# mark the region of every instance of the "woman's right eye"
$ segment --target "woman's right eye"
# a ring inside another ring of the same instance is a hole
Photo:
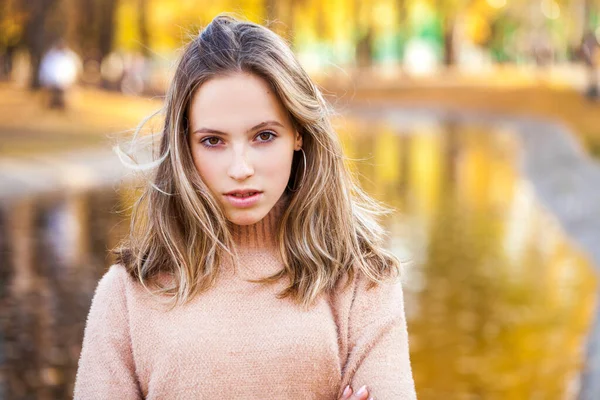
[[[220,140],[219,138],[215,137],[208,137],[202,140],[201,139],[201,144],[206,147],[208,147],[208,148],[217,146]]]

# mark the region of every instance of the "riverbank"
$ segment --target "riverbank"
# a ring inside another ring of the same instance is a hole
[[[110,148],[112,142],[136,127],[143,117],[161,107],[162,103],[160,99],[151,99],[124,95],[91,88],[77,88],[68,94],[68,108],[64,110],[51,110],[46,107],[45,93],[41,91],[33,93],[16,87],[3,81],[0,85],[0,156],[18,157],[44,153],[52,153],[73,150],[103,147]]]
[[[380,77],[369,74],[356,74],[353,80],[334,78],[321,80],[321,84],[328,93],[328,98],[343,107],[349,104],[376,106],[436,108],[452,112],[482,113],[523,117],[534,117],[565,124],[586,149],[596,157],[600,159],[600,101],[593,101],[582,95],[581,85],[555,78],[550,74],[535,76],[519,76],[503,72],[487,76],[469,77],[462,74],[448,74],[426,79],[406,79],[399,75]]]

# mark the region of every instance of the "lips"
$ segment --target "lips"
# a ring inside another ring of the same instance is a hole
[[[249,197],[259,192],[250,192],[246,193],[242,193],[244,194],[238,193],[228,194],[235,197],[246,198],[244,197]]]
[[[251,189],[247,189],[249,190],[240,190],[232,191],[225,194],[227,195],[242,198],[251,196],[261,192],[257,190]]]
[[[246,208],[251,207],[259,203],[262,197],[262,192],[254,189],[249,189],[245,190],[238,190],[229,192],[225,194],[225,198],[226,198],[229,204],[237,208]]]

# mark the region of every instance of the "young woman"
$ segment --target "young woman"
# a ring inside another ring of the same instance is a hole
[[[177,67],[164,107],[165,118],[155,175],[135,207],[130,238],[117,250],[118,260],[99,282],[89,311],[74,392],[76,399],[368,399],[416,399],[409,357],[408,341],[398,260],[382,247],[384,233],[375,218],[386,211],[359,189],[347,169],[338,139],[329,121],[330,110],[319,91],[302,68],[285,42],[265,27],[221,14],[187,45]]]

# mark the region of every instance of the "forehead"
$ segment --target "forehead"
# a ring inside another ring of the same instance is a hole
[[[200,87],[193,95],[190,106],[190,122],[193,130],[201,125],[217,129],[245,129],[259,122],[267,120],[277,120],[286,126],[290,126],[286,109],[281,103],[276,93],[265,79],[249,73],[238,73],[230,75],[215,77],[204,83]]]

